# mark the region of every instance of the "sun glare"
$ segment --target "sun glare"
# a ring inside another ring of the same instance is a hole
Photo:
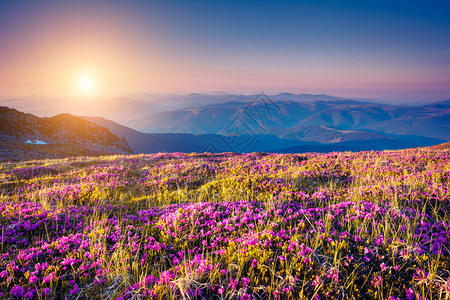
[[[78,86],[79,92],[83,95],[88,96],[93,94],[95,87],[95,83],[94,78],[90,75],[83,75],[78,78]]]

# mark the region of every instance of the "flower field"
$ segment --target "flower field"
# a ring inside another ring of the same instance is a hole
[[[4,163],[0,165],[0,299],[345,299],[450,299],[450,152],[414,149],[396,151],[348,153],[308,154],[192,154],[170,153],[77,158]]]

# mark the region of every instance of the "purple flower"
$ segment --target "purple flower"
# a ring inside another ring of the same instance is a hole
[[[409,288],[409,289],[406,290],[406,298],[407,300],[411,300],[415,299],[415,294],[413,290]]]
[[[158,285],[166,284],[170,282],[175,276],[174,274],[173,274],[169,271],[164,271],[160,274],[160,278],[158,282]]]
[[[77,284],[75,284],[72,290],[71,289],[69,293],[72,294],[77,294],[79,292],[79,288]]]
[[[224,288],[222,287],[221,286],[218,290],[219,295],[222,295],[224,291]]]
[[[250,282],[250,279],[248,278],[243,277],[242,280],[244,288],[247,287]]]
[[[35,284],[39,281],[37,280],[39,280],[37,276],[33,275],[31,277],[30,275],[29,282]]]
[[[18,285],[16,285],[11,289],[10,294],[17,297],[22,297],[24,295],[25,291],[23,287]]]
[[[45,278],[43,282],[46,283],[51,282],[49,283],[53,282],[54,278],[55,280],[55,276],[54,272],[52,272],[46,277]]]
[[[45,294],[43,295],[48,296],[49,295],[51,290],[49,289],[51,288],[45,288],[42,290],[42,294]]]
[[[382,277],[380,276],[374,276],[373,281],[372,279],[372,283],[376,289],[377,288],[380,286],[381,286],[382,282]]]
[[[34,292],[34,290],[30,290],[24,295],[24,299],[33,299],[34,295],[35,290]]]

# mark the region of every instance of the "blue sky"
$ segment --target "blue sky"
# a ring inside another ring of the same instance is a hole
[[[122,94],[140,92],[177,93],[221,91],[248,93],[262,91],[269,92],[326,93],[340,96],[377,98],[393,101],[432,101],[450,98],[450,1],[221,1],[215,0],[197,1],[80,0],[44,1],[17,0],[0,2],[0,61],[5,62],[0,74],[0,95],[41,94],[67,94],[75,68],[93,70],[102,89],[102,94]]]

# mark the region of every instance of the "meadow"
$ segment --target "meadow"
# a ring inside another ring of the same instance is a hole
[[[264,153],[240,154],[193,154],[171,153],[93,157],[27,161],[0,164],[0,299],[344,299],[450,299],[450,189],[450,152],[421,149],[394,151],[349,153],[268,154]]]

